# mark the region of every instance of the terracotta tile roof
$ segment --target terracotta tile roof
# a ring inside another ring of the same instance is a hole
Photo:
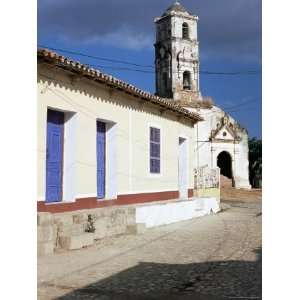
[[[54,64],[62,69],[63,69],[83,75],[87,78],[91,79],[95,82],[105,83],[110,86],[116,88],[125,92],[133,95],[159,106],[164,109],[171,111],[190,119],[195,122],[202,121],[204,120],[199,114],[191,112],[183,108],[179,105],[171,102],[170,99],[161,98],[148,92],[142,90],[134,86],[116,78],[110,75],[104,73],[96,69],[90,67],[77,61],[74,61],[54,52],[47,49],[38,49],[37,54],[38,60]]]

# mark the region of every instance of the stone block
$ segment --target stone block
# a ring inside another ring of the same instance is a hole
[[[135,215],[136,213],[136,207],[128,207],[127,212],[128,215]]]
[[[59,225],[55,224],[53,226],[53,241],[52,239],[54,246],[54,248],[57,248],[58,246],[58,226]]]
[[[127,229],[128,228],[124,225],[115,226],[117,225],[109,227],[107,229],[107,236],[113,236],[122,234],[126,233]]]
[[[143,223],[138,223],[134,225],[128,225],[127,228],[127,233],[130,234],[141,234],[145,232],[146,230],[146,225]]]
[[[110,224],[111,227],[117,226],[121,226],[126,224],[126,216],[125,211],[123,211],[117,210],[119,211],[114,211],[110,216],[110,220],[108,224]]]
[[[37,224],[38,226],[51,225],[53,224],[53,215],[51,213],[41,212],[37,214]]]
[[[103,217],[98,219],[94,222],[95,232],[95,239],[101,239],[107,236],[107,232],[108,220],[110,220],[106,217]]]
[[[54,250],[54,246],[52,241],[48,242],[38,242],[37,247],[37,254],[38,256],[42,256],[46,255],[53,254]]]
[[[80,249],[87,246],[93,245],[94,241],[94,234],[92,233],[82,233],[84,234],[80,234],[72,236],[61,236],[59,239],[59,240],[60,245],[63,249],[70,250]]]
[[[37,226],[37,241],[39,242],[43,242],[52,241],[54,236],[53,233],[53,227],[52,225],[49,225],[45,226]]]
[[[94,238],[97,240],[105,238],[107,235],[107,229],[105,228],[103,229],[96,229],[94,233]]]
[[[125,208],[118,208],[120,209],[115,209],[115,210],[111,212],[110,216],[107,217],[107,236],[111,236],[118,235],[122,234],[126,232],[127,222],[127,209]]]
[[[59,236],[69,236],[74,235],[81,234],[85,232],[85,228],[86,228],[85,224],[78,224],[64,225],[63,223],[59,223],[58,226],[58,232]]]
[[[112,213],[113,213],[113,209],[109,207],[105,208],[104,207],[101,213],[102,215],[103,216],[106,217],[104,216],[111,217]]]
[[[127,211],[126,220],[126,224],[129,225],[135,225],[136,221],[136,209],[134,208],[129,208]]]
[[[127,228],[126,224],[122,224],[122,226],[118,226],[116,229],[116,233],[117,235],[124,234],[126,233],[127,229]]]
[[[107,213],[105,212],[109,209],[107,208],[100,208],[102,209],[98,209],[94,211],[93,211],[92,215],[93,215],[97,218],[95,219],[105,217]]]
[[[73,223],[73,218],[72,214],[58,214],[54,215],[54,223],[56,224],[65,226],[66,225],[72,225]]]
[[[87,218],[87,213],[80,213],[76,214],[72,216],[73,218],[73,223],[76,224],[82,224],[86,222],[87,222],[88,216]]]

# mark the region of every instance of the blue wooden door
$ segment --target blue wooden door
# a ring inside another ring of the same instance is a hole
[[[106,128],[105,123],[98,121],[97,124],[97,195],[98,199],[103,199],[105,196],[105,134]]]
[[[47,142],[46,165],[46,202],[57,202],[62,200],[62,174],[63,146],[64,119],[64,113],[52,110],[48,110],[47,117]]]

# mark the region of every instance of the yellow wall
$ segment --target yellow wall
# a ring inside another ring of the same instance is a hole
[[[178,118],[174,113],[164,112],[162,116],[158,107],[148,103],[142,104],[139,99],[122,92],[84,79],[72,81],[68,73],[53,69],[45,65],[38,65],[38,200],[45,200],[46,168],[45,154],[46,150],[46,124],[48,107],[63,111],[76,113],[76,161],[75,166],[76,198],[96,196],[96,119],[116,122],[117,162],[117,194],[123,194],[166,191],[178,190],[178,136],[186,137],[188,141],[189,188],[193,188],[193,141],[194,133],[193,126],[190,120],[182,119],[178,122]],[[153,175],[149,174],[149,128],[152,124],[161,128],[161,175]]]
[[[194,196],[197,197],[213,197],[220,201],[220,188],[206,188],[201,189],[195,189],[194,192]]]

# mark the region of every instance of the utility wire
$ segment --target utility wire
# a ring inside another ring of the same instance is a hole
[[[122,67],[109,66],[90,64],[86,64],[88,65],[95,68],[108,69],[124,71],[131,71],[144,73],[149,74],[155,74],[155,72],[153,71],[147,70],[137,69]],[[227,75],[231,76],[238,75],[257,75],[261,73],[258,71],[250,71],[230,72],[219,72],[203,71],[198,72],[203,75]],[[171,73],[173,74],[184,73],[185,70],[178,70],[180,71],[175,71]]]
[[[151,65],[143,65],[130,62],[126,61],[108,58],[101,57],[95,56],[88,54],[75,51],[68,50],[64,49],[55,48],[39,44],[38,43],[38,47],[44,48],[55,51],[59,51],[65,53],[86,57],[98,60],[106,61],[115,63],[119,63],[123,64],[136,66],[140,67],[155,68]]]
[[[51,47],[39,44],[37,47],[46,48],[50,50],[57,51],[74,55],[79,56],[90,58],[92,59],[114,63],[129,65],[139,67],[146,68],[150,68],[154,69],[154,65],[149,65],[137,64],[132,62],[121,60],[101,57],[95,56],[88,54],[64,49],[56,48]],[[242,75],[257,75],[261,74],[261,71],[257,70],[236,71],[232,72],[214,71],[208,71],[207,70],[198,72],[201,74],[210,75],[227,75],[231,76]],[[126,71],[132,71],[136,72],[154,74],[156,71],[128,68],[116,66],[108,66],[91,64],[87,64],[87,65],[98,68],[107,69],[119,70]],[[177,74],[184,71],[177,71],[173,74]]]
[[[234,106],[231,107],[231,109],[223,108],[221,106],[222,111],[226,112],[224,113],[229,113],[238,112],[244,110],[250,110],[250,108],[244,107],[239,107],[242,106],[242,102],[241,104]],[[204,113],[200,111],[200,114],[204,117],[210,117],[210,116],[215,114],[219,112],[213,111],[211,111],[207,113]],[[255,102],[259,99],[251,101],[250,101],[246,103],[246,102],[243,104],[250,104],[250,102],[254,103]],[[251,109],[253,109],[252,107]]]
[[[251,103],[256,102],[260,100],[260,97],[257,97],[253,99],[246,102],[243,102],[233,106],[227,107],[222,108],[225,110],[229,110],[228,111],[232,109],[234,109],[238,107],[246,105]]]

